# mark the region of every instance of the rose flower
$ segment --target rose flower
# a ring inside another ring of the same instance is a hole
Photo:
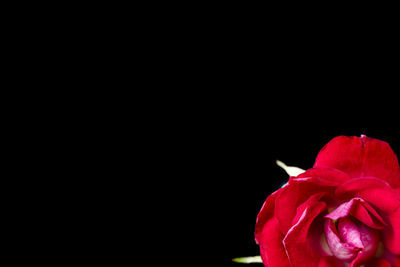
[[[272,267],[299,266],[303,267],[342,266],[384,267],[400,266],[400,170],[398,160],[388,143],[364,136],[358,137],[339,136],[333,139],[320,151],[312,168],[295,177],[290,177],[288,184],[271,194],[266,200],[257,218],[255,234],[256,241],[259,245],[262,259],[265,266]]]

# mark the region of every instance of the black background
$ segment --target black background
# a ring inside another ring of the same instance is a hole
[[[254,228],[257,215],[267,196],[285,183],[289,176],[274,162],[278,159],[289,165],[306,169],[311,168],[320,149],[334,137],[340,135],[353,135],[358,136],[362,134],[389,142],[396,153],[400,154],[400,137],[395,117],[398,113],[396,106],[366,105],[356,97],[350,100],[345,94],[332,101],[326,101],[320,98],[309,98],[305,101],[295,97],[290,91],[284,94],[269,97],[247,96],[241,99],[239,94],[232,102],[223,97],[216,101],[215,105],[199,108],[200,113],[192,117],[182,137],[188,138],[187,147],[183,150],[184,160],[184,198],[177,202],[184,205],[183,233],[188,237],[183,245],[189,252],[190,261],[214,266],[243,266],[232,262],[232,258],[238,257],[259,255],[259,249],[254,240]]]
[[[287,164],[305,169],[311,168],[320,149],[336,135],[364,135],[388,141],[399,154],[400,142],[397,125],[399,111],[397,97],[393,89],[398,87],[395,70],[390,63],[394,59],[390,49],[377,49],[364,39],[353,41],[353,34],[339,40],[324,28],[307,32],[302,30],[295,36],[272,25],[260,30],[255,25],[266,25],[250,20],[250,22],[227,26],[223,23],[211,24],[204,33],[192,25],[185,34],[184,41],[176,47],[178,53],[163,53],[160,57],[164,63],[157,65],[167,75],[156,78],[172,88],[184,88],[173,93],[168,90],[161,94],[155,94],[166,107],[156,115],[163,122],[156,130],[155,137],[165,148],[160,160],[167,160],[165,176],[163,184],[173,186],[178,192],[164,217],[176,225],[164,231],[170,234],[168,241],[176,239],[177,232],[183,237],[175,251],[181,257],[186,257],[187,266],[243,266],[232,262],[232,258],[259,255],[259,249],[254,240],[254,230],[256,217],[266,197],[287,182],[288,175],[274,163],[278,159]],[[170,213],[170,207],[179,207],[178,216]],[[181,54],[181,58],[176,59],[176,54]]]

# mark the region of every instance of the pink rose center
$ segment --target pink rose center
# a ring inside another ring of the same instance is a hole
[[[360,262],[364,262],[374,256],[377,251],[379,242],[379,232],[348,216],[337,220],[333,220],[329,218],[326,218],[324,224],[324,230],[326,242],[332,254],[341,261],[349,262],[355,259]]]

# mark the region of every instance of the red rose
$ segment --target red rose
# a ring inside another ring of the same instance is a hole
[[[261,255],[264,265],[270,267],[299,266],[303,267],[342,266],[383,266],[400,266],[400,170],[398,160],[395,154],[386,142],[364,136],[358,137],[339,136],[330,141],[318,154],[313,168],[295,177],[290,177],[288,184],[268,197],[257,217],[255,237],[260,247]]]

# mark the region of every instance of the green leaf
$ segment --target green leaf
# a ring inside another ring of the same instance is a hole
[[[283,169],[284,169],[289,176],[296,176],[304,172],[306,171],[302,169],[297,167],[292,166],[288,166],[284,163],[282,161],[276,160],[276,164]]]
[[[249,263],[262,263],[262,261],[261,256],[252,256],[250,257],[244,257],[236,258],[232,259],[233,262],[242,263],[248,264]]]

